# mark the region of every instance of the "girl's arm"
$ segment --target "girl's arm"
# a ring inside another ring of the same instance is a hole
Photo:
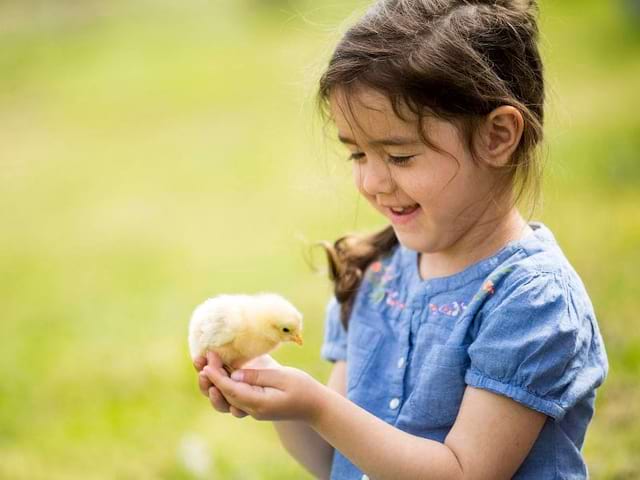
[[[371,478],[377,480],[434,480],[438,479],[471,480],[495,480],[511,478],[529,452],[546,420],[546,416],[504,396],[470,386],[466,388],[456,422],[443,443],[412,435],[388,424],[338,393],[319,382],[302,370],[291,368],[238,370],[229,378],[222,368],[212,368],[211,363],[202,371],[234,408],[242,410],[256,419],[273,421],[292,420],[307,424],[327,442],[349,459]]]
[[[274,421],[273,423],[279,435],[281,442],[289,454],[293,457],[317,478],[329,480],[334,448],[306,423],[299,421]],[[346,361],[337,361],[334,365],[327,386],[341,396],[345,396],[346,390]]]
[[[454,479],[489,479],[494,480],[511,478],[524,460],[542,428],[547,417],[508,398],[485,390],[467,387],[456,422],[443,443],[412,435],[396,428],[381,420],[347,399],[332,392],[326,392],[317,417],[310,424],[321,436],[372,478],[377,480]]]

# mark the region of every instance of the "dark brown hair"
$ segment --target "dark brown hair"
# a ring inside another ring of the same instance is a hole
[[[385,94],[389,99],[396,115],[403,119],[401,106],[406,106],[420,119],[417,132],[426,144],[438,149],[426,136],[423,121],[430,116],[456,122],[461,128],[474,161],[479,162],[471,138],[480,120],[500,105],[512,105],[520,111],[524,119],[524,130],[519,144],[507,165],[499,168],[501,183],[500,193],[517,186],[516,203],[529,188],[533,190],[534,207],[540,191],[541,169],[535,149],[542,139],[544,92],[543,67],[538,49],[537,5],[533,0],[381,0],[372,5],[359,21],[349,28],[339,42],[320,81],[317,99],[320,112],[326,120],[330,119],[330,95],[340,90],[348,100],[359,88],[369,88]],[[371,235],[345,235],[333,243],[321,242],[328,257],[330,278],[334,283],[334,295],[341,306],[341,320],[346,329],[355,296],[365,271],[370,263],[389,254],[398,243],[392,226]]]

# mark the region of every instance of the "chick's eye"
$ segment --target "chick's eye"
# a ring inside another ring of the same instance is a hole
[[[283,332],[288,333],[290,332],[290,329],[286,327],[284,327],[283,330]]]

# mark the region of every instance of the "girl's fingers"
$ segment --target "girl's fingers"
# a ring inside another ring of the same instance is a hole
[[[232,415],[238,418],[243,418],[247,416],[248,414],[242,410],[239,409],[233,406],[230,406],[230,411]]]
[[[223,396],[216,387],[212,386],[208,391],[208,395],[210,402],[214,408],[216,410],[222,413],[228,413],[230,410],[230,406],[226,401]]]
[[[237,418],[243,418],[249,415],[246,412],[229,404],[222,393],[203,372],[199,376],[199,387],[202,393],[209,398],[210,403],[216,411],[223,413],[230,413]]]
[[[198,375],[198,384],[200,391],[205,397],[209,397],[209,388],[213,386],[213,385],[207,376],[202,373]]]
[[[207,359],[203,356],[198,356],[200,357],[196,357],[193,361],[194,368],[199,372],[207,365]]]
[[[194,366],[199,373],[198,378],[198,385],[201,392],[204,396],[208,397],[211,404],[216,411],[223,413],[227,413],[231,412],[236,418],[243,418],[249,415],[242,410],[230,405],[226,400],[224,396],[218,388],[217,388],[203,370],[205,366],[216,367],[222,372],[222,362],[217,354],[208,353],[207,357],[197,357],[193,362]],[[229,378],[227,373],[226,378]]]
[[[223,363],[221,359],[217,353],[209,351],[207,351],[206,354],[206,358],[208,365],[212,367],[213,368],[217,368],[219,369],[223,367]]]
[[[230,413],[234,416],[238,418],[243,418],[249,415],[246,412],[231,405],[225,400],[223,396],[218,389],[212,386],[209,390],[209,396],[212,406],[218,411],[224,413]]]

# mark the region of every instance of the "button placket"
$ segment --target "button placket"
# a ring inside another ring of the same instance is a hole
[[[403,313],[405,314],[400,319],[399,331],[404,333],[399,339],[401,343],[396,362],[396,366],[398,373],[392,376],[397,379],[397,383],[398,389],[394,388],[390,389],[388,393],[391,397],[387,405],[389,410],[389,420],[393,421],[398,414],[400,405],[403,403],[403,380],[404,374],[403,367],[405,367],[407,362],[406,358],[410,350],[406,347],[410,344],[411,325],[413,321],[414,312],[412,308],[407,308]]]
[[[404,401],[404,383],[403,379],[405,374],[405,368],[407,365],[407,358],[410,353],[411,334],[413,318],[416,314],[415,308],[409,308],[405,309],[404,314],[401,318],[401,322],[399,326],[399,331],[403,333],[399,338],[401,344],[396,354],[398,355],[395,362],[397,374],[392,376],[396,379],[397,387],[395,386],[388,391],[390,398],[387,403],[388,421],[393,422],[399,413],[400,407]]]

